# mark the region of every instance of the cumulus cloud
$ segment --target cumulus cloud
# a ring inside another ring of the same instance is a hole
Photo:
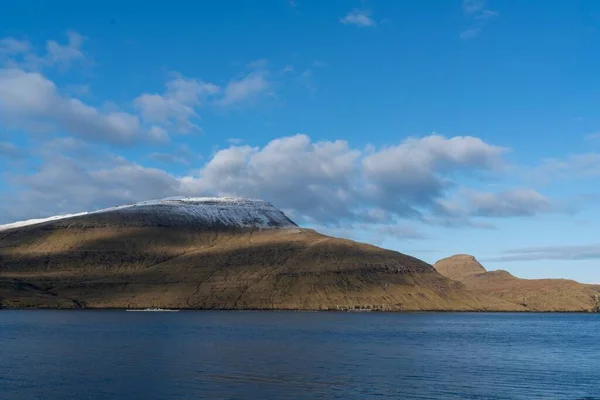
[[[62,45],[57,42],[52,40],[48,41],[46,46],[47,54],[47,58],[49,62],[63,69],[69,68],[72,63],[85,60],[85,57],[81,50],[85,37],[74,31],[68,31],[67,34],[68,41],[66,45]]]
[[[0,121],[10,129],[20,129],[28,134],[43,132],[65,132],[76,137],[120,145],[126,145],[141,141],[169,142],[171,133],[187,133],[201,130],[197,124],[199,108],[206,105],[222,107],[231,107],[255,101],[264,95],[270,93],[271,87],[266,60],[259,60],[248,64],[249,70],[242,76],[231,80],[222,88],[215,84],[173,73],[161,93],[146,92],[119,107],[113,106],[109,111],[88,104],[77,97],[90,96],[89,84],[67,85],[61,89],[42,72],[43,68],[54,67],[64,70],[75,64],[90,61],[81,50],[86,37],[69,30],[66,44],[51,40],[47,41],[44,54],[38,56],[29,41],[12,38],[0,38]]]
[[[254,71],[238,79],[231,80],[226,86],[223,91],[223,96],[216,101],[216,104],[222,106],[233,106],[256,99],[270,90],[270,83],[267,78],[269,73],[265,70],[257,70],[259,71]]]
[[[425,218],[425,222],[450,227],[470,227],[484,229],[495,229],[495,225],[490,222],[490,218],[531,217],[544,213],[561,212],[568,213],[569,210],[554,202],[542,194],[530,188],[512,188],[495,192],[487,192],[465,188],[461,188],[450,196],[441,197],[434,199],[433,213]]]
[[[475,137],[456,137],[449,139],[439,135],[432,135],[421,139],[410,138],[398,145],[385,148],[368,155],[363,159],[363,171],[370,185],[365,188],[365,193],[371,199],[397,211],[409,214],[416,213],[415,205],[434,206],[434,200],[440,197],[453,184],[450,178],[455,174],[474,174],[501,169],[502,163],[502,156],[507,150],[506,148],[490,145]],[[399,198],[398,193],[402,194]]]
[[[68,69],[75,63],[85,63],[89,61],[82,51],[82,47],[85,39],[85,37],[74,31],[69,31],[66,33],[67,39],[67,44],[61,44],[57,41],[53,40],[47,40],[45,48],[46,52],[40,55],[36,54],[32,45],[29,41],[18,39],[11,37],[0,39],[0,62],[11,68],[18,68],[26,70],[38,70],[49,67],[56,67],[62,70]]]
[[[341,23],[347,25],[353,25],[361,27],[371,27],[376,26],[376,22],[370,17],[370,13],[365,10],[354,9],[349,12],[343,17],[340,20]]]
[[[46,43],[46,53],[41,56],[36,55],[31,44],[27,41],[8,38],[0,40],[0,119],[6,129],[19,129],[27,134],[56,132],[67,133],[75,137],[98,142],[105,142],[122,145],[132,143],[139,140],[166,140],[166,131],[150,125],[144,126],[137,115],[117,109],[106,111],[86,103],[77,98],[64,94],[55,83],[42,74],[39,68],[52,66],[64,69],[69,68],[73,63],[87,60],[81,49],[85,37],[75,32],[67,32],[68,41],[64,45],[52,40]],[[67,92],[72,91],[73,86],[67,86]]]
[[[171,128],[181,133],[187,133],[191,131],[200,129],[197,125],[191,122],[192,119],[199,118],[195,108],[201,105],[209,97],[219,92],[220,88],[215,84],[203,82],[199,80],[185,77],[177,74],[174,79],[172,79],[166,83],[166,88],[164,94],[157,94],[145,93],[136,98],[134,101],[135,108],[140,111],[142,118],[149,123],[157,123]]]
[[[146,134],[141,127],[139,119],[136,115],[119,111],[103,112],[77,99],[63,96],[59,93],[55,84],[37,72],[28,72],[18,69],[0,69],[0,114],[10,127],[30,129],[34,127],[40,127],[44,130],[60,130],[65,131],[77,137],[84,138],[95,141],[104,141],[117,144],[127,144]]]
[[[8,178],[15,190],[10,196],[10,201],[4,198],[0,205],[0,220],[8,222],[15,219],[24,219],[103,208],[118,204],[122,204],[147,198],[166,197],[178,191],[179,183],[177,179],[162,170],[144,167],[117,157],[109,156],[98,158],[91,157],[85,160],[78,158],[54,155],[47,158],[45,163],[32,175],[14,175]]]
[[[466,191],[466,195],[470,213],[474,215],[488,217],[508,217],[531,216],[542,213],[551,211],[554,207],[552,203],[547,197],[532,189],[524,188],[518,188],[495,193],[490,193],[475,191]]]
[[[191,192],[202,190],[221,195],[241,195],[249,197],[261,197],[274,200],[280,207],[288,209],[301,218],[319,220],[333,220],[347,209],[345,202],[352,191],[351,180],[356,171],[356,162],[360,156],[360,151],[351,149],[346,141],[322,142],[312,142],[306,134],[272,140],[263,148],[244,146],[234,146],[220,151],[199,171],[197,176],[187,178],[185,182]]]
[[[118,158],[109,160],[122,169],[112,168],[105,164],[78,164],[72,157],[69,161],[50,159],[44,169],[32,176],[15,177],[14,181],[23,187],[23,192],[33,191],[28,197],[38,197],[38,201],[50,204],[45,198],[50,192],[38,190],[38,182],[53,182],[55,196],[65,196],[69,200],[68,194],[63,194],[63,188],[75,181],[75,175],[84,177],[77,181],[90,189],[77,185],[78,202],[96,197],[82,195],[88,191],[104,198],[103,192],[116,204],[134,199],[141,200],[169,195],[235,195],[268,199],[301,223],[325,226],[353,223],[380,224],[404,218],[416,218],[427,222],[426,217],[446,218],[452,215],[439,212],[439,201],[443,200],[457,175],[473,175],[472,169],[492,172],[499,169],[506,149],[486,143],[474,137],[445,138],[439,135],[408,139],[395,146],[378,149],[354,149],[344,140],[313,142],[306,134],[274,139],[262,148],[245,145],[233,145],[217,152],[203,165],[188,176],[175,176],[165,172],[161,175],[168,184],[144,183],[141,175],[132,186],[145,185],[146,189],[142,192],[127,187],[123,175],[115,176],[116,189],[109,191],[101,182],[110,182],[109,175],[145,171],[141,166],[133,166]],[[151,158],[164,161],[183,161],[182,154],[154,153]],[[105,181],[98,181],[98,169],[102,169]],[[61,170],[69,179],[62,181]],[[53,176],[48,176],[48,171],[53,171]]]

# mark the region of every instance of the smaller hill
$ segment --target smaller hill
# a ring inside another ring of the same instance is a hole
[[[461,281],[466,277],[471,275],[485,273],[486,270],[473,256],[464,254],[459,254],[439,260],[435,265],[436,270],[448,278]]]
[[[442,259],[434,264],[434,268],[443,275],[451,279],[462,282],[466,287],[474,292],[482,294],[484,293],[503,300],[508,301],[529,311],[595,311],[599,306],[600,285],[583,284],[572,280],[562,279],[521,279],[504,270],[487,271],[473,256],[461,254]]]

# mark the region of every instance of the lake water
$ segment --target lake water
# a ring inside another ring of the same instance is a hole
[[[0,315],[0,399],[340,399],[600,399],[600,315],[583,314],[357,313],[229,312],[134,313],[119,311],[17,311],[1,310]]]

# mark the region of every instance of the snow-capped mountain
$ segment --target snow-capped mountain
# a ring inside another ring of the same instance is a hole
[[[95,211],[55,216],[39,219],[35,219],[0,225],[0,231],[34,225],[53,223],[66,226],[77,225],[99,225],[110,224],[128,226],[186,226],[240,228],[281,228],[296,227],[296,224],[286,217],[284,213],[265,201],[261,200],[233,197],[171,197],[163,199],[139,202]]]

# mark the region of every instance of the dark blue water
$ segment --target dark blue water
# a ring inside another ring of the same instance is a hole
[[[4,311],[0,312],[0,399],[315,399],[600,399],[600,314],[449,314],[231,312],[130,313],[122,311]]]

